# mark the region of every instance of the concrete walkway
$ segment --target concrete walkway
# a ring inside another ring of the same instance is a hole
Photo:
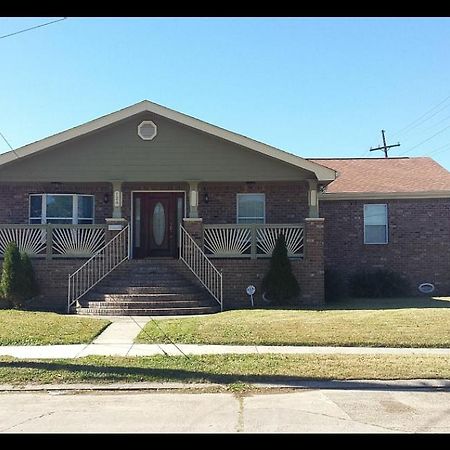
[[[450,348],[384,348],[362,347],[304,346],[215,345],[179,344],[135,344],[133,341],[151,317],[132,317],[105,317],[113,322],[90,344],[26,346],[0,346],[0,356],[10,356],[25,359],[41,359],[78,358],[92,355],[113,356],[132,356],[177,355],[187,354],[191,355],[224,354],[307,354],[323,355],[327,354],[380,355],[433,355],[450,356]]]
[[[94,342],[90,344],[66,345],[18,346],[0,346],[0,356],[11,356],[23,359],[79,358],[91,355],[114,356],[141,356],[168,355],[173,356],[185,354],[192,355],[221,354],[311,354],[320,355],[333,354],[372,355],[423,355],[450,356],[450,349],[422,348],[381,348],[359,347],[330,347],[280,346],[251,346],[229,345],[207,345],[185,344],[153,344],[109,343],[100,344]]]

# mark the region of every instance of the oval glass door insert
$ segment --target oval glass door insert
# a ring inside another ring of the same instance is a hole
[[[160,201],[154,206],[153,217],[153,235],[156,245],[161,246],[164,240],[165,234],[165,214],[164,207]]]

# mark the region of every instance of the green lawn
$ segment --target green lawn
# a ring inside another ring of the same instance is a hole
[[[12,310],[0,310],[0,345],[36,345],[59,344],[73,344],[88,343],[92,341],[110,322],[106,320],[93,319],[74,316],[68,316],[45,312],[35,312]]]
[[[235,310],[212,315],[158,321],[159,328],[151,320],[137,338],[137,342],[154,343],[169,343],[169,336],[173,341],[181,343],[214,344],[299,345],[409,347],[450,347],[450,300],[442,298],[375,299],[352,300],[333,305],[321,310],[313,309],[296,310],[282,309],[271,309]]]
[[[382,379],[450,379],[450,357],[438,356],[308,355],[267,355],[210,355],[185,357],[181,356],[125,357],[127,358],[93,356],[77,359],[43,360],[22,360],[10,358],[0,358],[0,384],[57,383],[95,383],[164,381],[222,383],[227,384],[265,382],[285,382],[306,379],[321,380]]]

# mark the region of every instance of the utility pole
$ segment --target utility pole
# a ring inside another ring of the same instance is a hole
[[[384,145],[376,148],[370,148],[370,151],[383,150],[385,155],[385,158],[388,158],[388,149],[394,147],[400,146],[400,143],[399,143],[392,145],[386,145],[385,132],[385,130],[381,130],[382,134],[383,142]]]

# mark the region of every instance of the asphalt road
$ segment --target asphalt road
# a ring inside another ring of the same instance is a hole
[[[304,432],[360,433],[419,432],[450,433],[450,392],[436,390],[431,392],[411,389],[405,391],[377,390],[304,389],[291,392],[266,392],[255,394],[241,395],[230,393],[132,392],[6,392],[0,393],[0,431],[5,433],[38,432],[197,432],[203,433],[266,432]]]

